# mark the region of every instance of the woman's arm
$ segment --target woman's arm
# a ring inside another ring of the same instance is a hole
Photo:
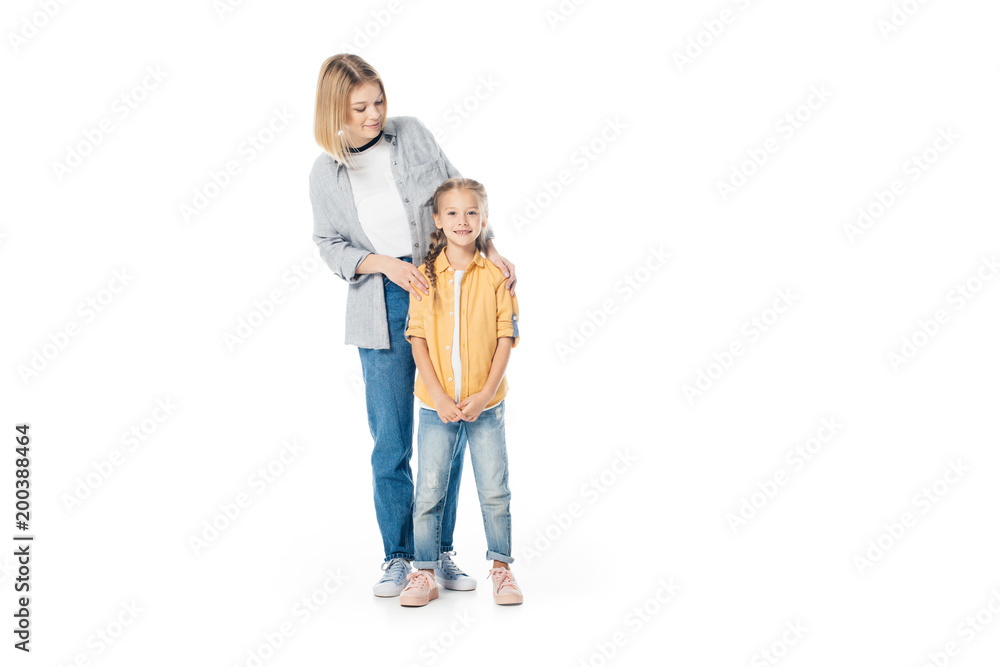
[[[513,295],[515,286],[517,281],[514,264],[499,254],[495,247],[492,238],[486,241],[486,250],[485,257],[499,269],[507,279],[505,283],[505,288],[509,290],[510,294]]]
[[[431,361],[426,339],[414,336],[410,336],[410,341],[412,349],[412,355],[417,368],[418,372],[433,400],[436,411],[443,422],[454,422],[463,418],[463,414],[456,403],[444,389],[438,380]]]
[[[427,295],[429,285],[414,265],[390,256],[376,254],[354,246],[343,234],[336,221],[338,217],[331,214],[328,192],[324,194],[321,173],[316,166],[310,176],[310,196],[314,219],[314,229],[313,240],[317,245],[322,258],[335,274],[350,283],[356,283],[366,274],[381,273],[387,276],[391,281],[420,299],[421,293],[414,286],[422,288],[423,294]]]
[[[380,255],[372,253],[363,259],[356,268],[356,273],[360,274],[379,273],[386,275],[391,281],[420,300],[421,294],[425,295],[429,293],[429,284],[424,276],[414,264],[386,255]]]
[[[466,421],[475,421],[488,403],[492,400],[504,376],[513,344],[513,337],[503,337],[497,339],[497,346],[492,360],[489,374],[483,389],[458,403]]]
[[[310,186],[310,197],[313,211],[314,223],[313,239],[319,249],[320,256],[335,274],[349,283],[357,283],[361,278],[357,269],[369,253],[365,250],[353,246],[341,233],[329,212],[324,198]]]

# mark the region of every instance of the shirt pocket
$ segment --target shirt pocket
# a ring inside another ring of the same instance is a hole
[[[438,186],[447,179],[447,171],[443,160],[437,160],[430,162],[410,167],[408,171],[418,204],[423,204],[431,197]]]

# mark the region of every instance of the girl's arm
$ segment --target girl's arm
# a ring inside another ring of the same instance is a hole
[[[492,400],[504,376],[513,344],[513,337],[502,337],[497,339],[497,346],[492,360],[489,374],[486,383],[481,391],[474,393],[456,405],[463,413],[465,421],[475,421],[488,403]]]
[[[410,340],[413,356],[418,372],[433,400],[436,411],[443,422],[454,422],[463,418],[463,414],[456,403],[443,388],[438,380],[431,361],[426,339],[411,335]]]

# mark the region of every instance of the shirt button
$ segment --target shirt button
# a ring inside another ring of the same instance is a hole
[[[448,381],[452,381],[454,379],[450,377],[449,376]]]
[[[415,226],[415,222],[411,222],[411,224],[410,222],[411,226]]]
[[[415,249],[416,247],[417,249],[418,245],[416,242],[414,245]]]
[[[404,198],[404,203],[409,203],[409,199],[407,197],[405,200]]]
[[[393,165],[396,165],[397,163],[397,161],[393,161]]]
[[[450,346],[446,345],[446,350],[450,350]]]
[[[453,283],[453,280],[449,280],[449,284]]]
[[[452,316],[453,316],[453,312],[450,312],[449,315]]]

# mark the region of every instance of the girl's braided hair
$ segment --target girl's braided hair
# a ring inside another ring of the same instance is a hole
[[[484,230],[488,216],[488,202],[484,185],[472,179],[455,177],[444,181],[435,191],[432,198],[432,213],[438,216],[440,212],[440,199],[447,192],[464,189],[470,191],[476,199]],[[433,291],[434,298],[436,298],[436,274],[434,267],[437,257],[448,244],[443,229],[435,229],[430,238],[430,248],[424,259],[424,269]],[[480,233],[476,240],[476,248],[480,253],[485,254],[486,250],[484,234]]]

